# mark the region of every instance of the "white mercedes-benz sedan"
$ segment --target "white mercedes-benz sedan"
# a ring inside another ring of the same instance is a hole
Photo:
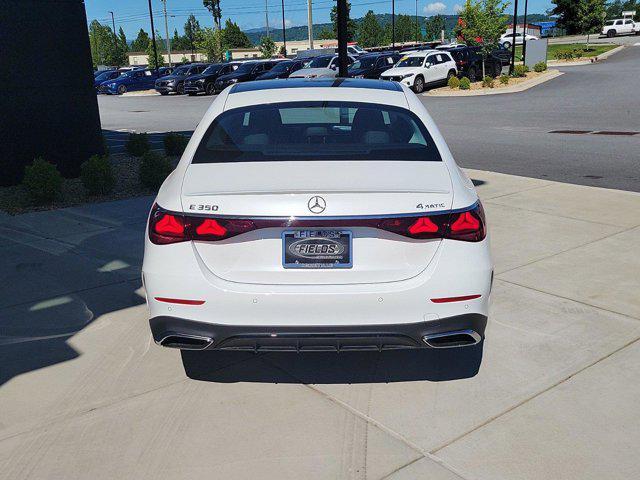
[[[265,350],[303,351],[457,347],[478,344],[484,337],[493,273],[484,212],[471,180],[457,166],[445,142],[421,101],[405,86],[389,81],[352,79],[288,79],[237,84],[224,90],[215,100],[196,129],[178,165],[163,184],[150,213],[146,237],[143,272],[153,338],[160,345],[182,349]]]

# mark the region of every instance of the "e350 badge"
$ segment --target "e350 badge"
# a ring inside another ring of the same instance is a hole
[[[190,210],[199,211],[218,211],[219,208],[218,205],[200,204],[191,204],[189,207]]]

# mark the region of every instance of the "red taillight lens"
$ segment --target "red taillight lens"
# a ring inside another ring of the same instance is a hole
[[[226,235],[227,229],[218,223],[218,221],[214,219],[204,219],[201,224],[197,226],[195,230],[196,236],[201,237],[206,237],[210,236],[217,237],[222,237]]]
[[[472,242],[478,242],[483,240],[486,236],[486,222],[483,207],[479,201],[472,209],[465,211],[451,214],[451,218],[449,227],[446,238]]]
[[[408,231],[410,234],[414,236],[426,233],[434,233],[438,232],[439,228],[429,217],[421,217],[416,220],[413,224],[409,226]]]
[[[149,236],[152,242],[156,244],[168,244],[180,242],[188,240],[186,230],[186,225],[183,216],[172,214],[161,210],[157,205],[154,205],[150,215],[149,224]]]

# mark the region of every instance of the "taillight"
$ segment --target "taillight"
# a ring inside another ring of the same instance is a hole
[[[465,211],[452,213],[447,234],[445,238],[473,242],[478,242],[483,240],[486,236],[486,222],[483,207],[479,201],[470,209]]]

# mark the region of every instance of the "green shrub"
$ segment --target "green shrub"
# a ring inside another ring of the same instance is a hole
[[[87,192],[92,195],[104,195],[110,193],[113,189],[115,185],[115,176],[110,162],[108,158],[104,156],[93,155],[88,161],[84,162],[81,166],[81,180]]]
[[[534,66],[534,71],[538,73],[539,73],[543,72],[547,70],[547,63],[542,61],[537,63]]]
[[[156,191],[162,184],[166,177],[170,174],[173,169],[169,161],[164,155],[151,151],[143,154],[140,164],[139,175],[140,183],[145,187]]]
[[[460,81],[455,75],[448,79],[448,87],[451,89],[456,89],[460,87]]]
[[[148,135],[145,133],[130,133],[127,141],[125,145],[127,152],[134,156],[139,157],[143,155],[150,150],[150,147],[148,139]]]
[[[50,203],[58,197],[61,191],[62,183],[63,179],[60,173],[54,165],[40,158],[36,158],[32,165],[26,166],[24,178],[22,183],[30,196],[35,203],[40,205]]]
[[[515,65],[513,73],[513,77],[525,77],[528,70],[528,69],[529,68],[524,65]]]
[[[462,77],[460,80],[459,88],[462,90],[469,90],[471,85],[470,79],[467,77]]]
[[[508,85],[509,83],[510,78],[509,75],[503,74],[500,77],[500,83],[503,85]]]
[[[165,135],[163,140],[164,144],[165,154],[173,156],[181,155],[184,151],[188,143],[187,137],[178,133],[170,132]]]
[[[485,76],[483,79],[482,84],[483,88],[494,88],[494,81],[493,77],[489,76]]]
[[[577,54],[577,50],[569,51],[571,50],[561,50],[554,53],[554,57],[559,60],[572,60],[573,58],[577,58],[578,56],[582,56]]]

